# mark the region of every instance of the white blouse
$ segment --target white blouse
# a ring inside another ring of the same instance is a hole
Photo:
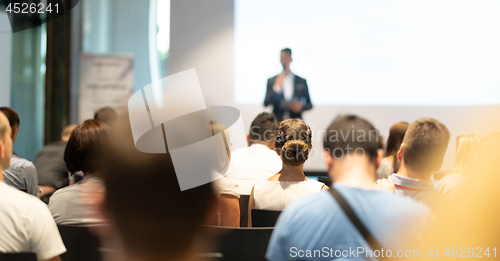
[[[224,177],[220,177],[220,178],[214,181],[213,183],[213,187],[216,192],[220,195],[223,194],[236,196],[238,198],[240,197],[239,188],[239,186],[237,182],[231,179]]]
[[[321,191],[324,185],[324,183],[309,179],[305,181],[270,181],[266,180],[255,184],[254,189],[254,195],[255,209],[259,209],[281,211],[294,200],[301,197]]]

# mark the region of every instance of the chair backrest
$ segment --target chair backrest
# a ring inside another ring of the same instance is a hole
[[[32,253],[0,253],[0,261],[37,261],[37,257],[36,254]]]
[[[215,236],[218,243],[217,254],[221,254],[221,257],[216,260],[231,261],[235,260],[242,261],[265,261],[265,255],[270,238],[274,228],[240,228],[218,227],[209,227],[212,231],[211,233]]]
[[[98,237],[90,233],[87,226],[77,226],[57,225],[64,244],[67,250],[67,252],[61,255],[61,261],[101,261],[102,259],[101,253],[99,250],[100,246],[100,242]]]
[[[278,218],[281,213],[281,211],[262,210],[258,209],[252,209],[251,215],[252,219],[252,227],[274,227]]]
[[[324,183],[326,186],[331,187],[332,185],[332,183],[328,176],[320,176],[319,178],[318,176],[318,181]]]
[[[249,199],[250,195],[240,195],[239,201],[240,211],[240,227],[248,227],[248,211]]]

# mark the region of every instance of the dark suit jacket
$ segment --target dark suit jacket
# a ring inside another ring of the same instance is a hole
[[[277,76],[268,79],[266,96],[265,99],[264,104],[266,107],[271,104],[273,105],[273,111],[278,121],[282,121],[285,110],[289,110],[288,107],[288,103],[285,99],[283,93],[276,93],[273,88]],[[297,113],[290,111],[290,118],[302,118],[302,111],[308,110],[312,108],[312,105],[306,80],[296,75],[294,77],[294,92],[291,100],[297,100],[302,102],[303,107],[301,112]]]

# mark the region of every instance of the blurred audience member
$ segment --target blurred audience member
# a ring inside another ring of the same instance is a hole
[[[389,132],[389,136],[387,142],[387,146],[384,158],[383,158],[377,171],[377,179],[382,179],[387,178],[398,170],[398,164],[397,153],[399,149],[409,125],[409,123],[405,122],[399,122],[393,125],[392,125]]]
[[[116,122],[118,118],[118,114],[115,109],[112,108],[108,106],[104,107],[103,107],[95,111],[94,115],[94,119],[97,120],[101,121],[107,124],[112,127],[113,127]]]
[[[3,175],[5,184],[12,186],[31,195],[38,196],[40,195],[40,191],[38,185],[38,179],[36,169],[33,163],[27,160],[22,158],[14,152],[10,160],[10,166],[3,170]],[[15,143],[18,133],[20,124],[20,120],[17,112],[11,108],[7,107],[1,107],[0,110],[7,117],[12,131],[11,134],[12,143]]]
[[[264,180],[279,172],[282,166],[282,162],[280,158],[274,150],[275,136],[275,131],[278,125],[275,115],[265,112],[258,115],[253,121],[250,128],[250,134],[247,136],[249,147],[235,150],[232,154],[230,164],[228,170],[224,176],[232,179],[239,183],[240,194],[249,195],[256,182]]]
[[[233,180],[224,177],[220,177],[220,178],[213,182],[213,185],[218,197],[217,216],[217,223],[211,222],[208,224],[212,225],[216,225],[228,227],[240,227],[240,218],[239,199],[240,195],[238,192],[238,184]]]
[[[492,133],[482,139],[479,151],[479,156],[474,170],[468,173],[473,173],[473,178],[466,177],[467,182],[464,182],[460,192],[454,195],[454,200],[449,201],[447,205],[443,208],[439,209],[440,215],[445,222],[441,222],[433,231],[431,237],[432,241],[429,245],[430,249],[437,249],[447,251],[453,255],[458,256],[455,252],[459,249],[453,246],[465,246],[460,248],[461,252],[467,245],[468,257],[486,257],[497,259],[498,230],[500,232],[500,208],[496,207],[497,200],[500,200],[500,191],[497,186],[500,182],[500,160],[500,133]],[[428,258],[430,260],[449,260],[446,254]]]
[[[455,199],[459,189],[463,184],[465,178],[477,170],[477,164],[481,142],[481,136],[472,134],[470,135],[462,135],[457,137],[456,141],[455,162],[455,166],[451,174],[449,174],[442,178],[439,183],[436,191],[450,200]]]
[[[281,211],[289,204],[296,199],[329,188],[321,182],[308,179],[303,172],[303,166],[308,157],[309,153],[312,148],[312,132],[309,126],[300,119],[288,119],[280,123],[277,129],[275,145],[277,154],[282,158],[282,169],[278,173],[263,181],[256,183],[251,192],[249,204],[249,226],[251,226],[251,209],[257,209]]]
[[[432,174],[441,168],[448,145],[450,137],[450,133],[447,127],[443,123],[431,118],[424,118],[416,121],[410,125],[406,133],[397,155],[400,165],[399,171],[391,176],[395,185],[395,193],[398,195],[403,195],[411,197],[432,207],[442,206],[444,198],[435,191],[434,185],[431,179]]]
[[[110,219],[111,228],[102,232],[102,236],[106,235],[118,238],[123,246],[123,260],[197,260],[196,251],[205,245],[201,242],[202,234],[202,226],[213,212],[215,201],[214,192],[211,184],[207,184],[181,191],[170,154],[143,153],[136,149],[128,120],[124,120],[123,125],[119,124],[111,136],[111,145],[107,147],[101,158],[104,168],[102,173],[105,181],[105,197],[99,200],[95,197],[94,202],[99,205],[103,216]]]
[[[34,162],[38,175],[38,182],[42,199],[46,196],[50,196],[55,191],[60,188],[64,187],[68,185],[68,172],[64,158],[64,151],[68,140],[69,140],[71,133],[78,125],[69,125],[63,129],[60,141],[53,142],[48,144],[40,150],[36,157]]]
[[[59,256],[66,251],[65,247],[60,236],[56,225],[45,204],[35,197],[22,192],[7,185],[3,182],[3,175],[0,175],[0,252],[5,253],[35,253],[38,260],[56,261],[60,260]],[[0,112],[0,169],[8,168],[11,160],[12,152],[12,148],[11,129],[8,120],[4,114]]]
[[[364,252],[359,256],[358,260],[371,260],[368,251],[374,252],[332,195],[336,191],[343,198],[361,222],[384,249],[422,249],[424,237],[429,221],[433,216],[428,207],[411,199],[375,189],[376,170],[383,156],[383,151],[380,147],[379,135],[375,127],[367,121],[354,115],[337,117],[326,131],[323,153],[328,170],[330,178],[334,183],[330,191],[324,191],[303,197],[291,203],[280,216],[273,233],[267,251],[267,259],[273,261],[299,259],[297,250],[311,250],[311,254],[318,252],[324,254],[323,249],[328,246],[328,257],[322,256],[308,259],[333,260],[336,252],[348,252],[362,248]]]
[[[238,183],[231,179],[224,177],[218,173],[219,178],[212,183],[218,196],[217,217],[217,225],[229,227],[239,227],[240,219],[239,198],[240,196]],[[226,170],[232,155],[230,149],[230,138],[229,131],[226,126],[218,122],[211,122],[211,128],[214,135],[221,133],[224,141],[228,158],[227,165],[223,163],[224,164],[220,166],[224,173]]]
[[[102,220],[94,219],[92,215],[87,212],[82,199],[82,188],[90,179],[98,179],[101,175],[101,167],[98,161],[102,154],[103,144],[108,138],[109,127],[106,123],[96,120],[87,120],[73,130],[66,146],[64,154],[64,160],[69,171],[72,174],[79,171],[83,172],[84,176],[83,180],[75,184],[58,190],[50,197],[49,208],[57,224],[62,225],[82,225],[102,223]]]

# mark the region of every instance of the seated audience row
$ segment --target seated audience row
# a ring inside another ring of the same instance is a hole
[[[65,127],[61,135],[61,140],[48,144],[38,153],[34,163],[20,157],[17,153],[13,152],[9,168],[3,170],[3,174],[5,183],[29,194],[40,197],[46,202],[52,193],[58,189],[66,186],[70,183],[68,177],[68,171],[63,159],[66,144],[72,131],[78,125],[70,125]],[[12,131],[11,136],[13,143],[16,141],[19,132],[20,120],[18,113],[14,109],[7,107],[1,107],[0,110],[8,119]],[[103,107],[94,112],[94,119],[110,124],[114,124],[118,117],[117,112],[110,107]]]
[[[324,156],[330,178],[334,182],[330,190],[303,197],[291,203],[283,212],[279,218],[269,244],[266,257],[270,260],[293,260],[293,249],[322,253],[325,246],[335,250],[346,251],[361,248],[381,251],[380,247],[387,250],[410,249],[414,247],[423,247],[427,227],[431,224],[434,216],[428,207],[407,197],[403,197],[378,190],[375,184],[376,172],[384,155],[380,145],[378,132],[372,124],[364,119],[353,115],[336,118],[327,130],[324,142]],[[446,137],[446,130],[434,120],[424,119],[411,125],[408,130],[417,129],[422,132],[418,137],[424,139],[416,142],[430,144],[426,139],[432,136],[424,134],[431,128],[431,133]],[[434,153],[435,147],[425,151],[416,151],[419,155],[412,154],[414,158],[419,160],[409,162],[425,164],[429,158],[424,156],[428,153],[433,155],[441,153],[442,149],[440,145]],[[401,155],[413,153],[415,151],[400,149]],[[359,219],[361,225],[357,226],[352,225]],[[404,139],[412,139],[408,132]],[[345,138],[337,138],[340,132]],[[361,260],[370,259],[360,255]],[[315,256],[317,260],[325,256]],[[430,168],[434,169],[436,165],[432,164]],[[431,163],[437,161],[431,158]],[[363,229],[368,232],[363,234]]]
[[[48,209],[40,200],[0,182],[0,230],[10,232],[0,234],[0,252],[35,252],[39,260],[59,260],[59,255],[65,251],[55,223],[62,225],[85,225],[108,224],[111,229],[95,230],[103,236],[114,238],[124,246],[121,250],[128,259],[157,259],[186,260],[195,259],[197,249],[205,247],[202,224],[239,227],[240,210],[239,201],[240,194],[249,194],[249,226],[251,226],[251,209],[282,210],[269,244],[266,257],[270,260],[290,260],[294,258],[292,249],[323,253],[325,245],[339,251],[359,248],[377,250],[424,249],[429,231],[436,221],[436,217],[446,203],[444,195],[449,199],[457,198],[467,177],[478,166],[479,158],[492,161],[490,143],[484,142],[476,134],[457,137],[456,166],[452,174],[442,179],[436,192],[430,176],[441,168],[451,134],[444,124],[432,118],[419,119],[411,124],[400,122],[392,126],[385,154],[382,148],[378,130],[369,121],[354,115],[339,116],[328,126],[323,146],[323,157],[333,184],[329,187],[304,175],[303,168],[312,148],[312,129],[301,119],[289,119],[278,123],[272,114],[262,113],[252,122],[249,137],[249,147],[231,152],[229,130],[221,123],[211,121],[212,134],[222,134],[227,155],[217,172],[226,174],[214,182],[184,191],[180,190],[170,154],[156,154],[142,153],[135,148],[128,120],[121,122],[109,121],[115,128],[99,120],[88,120],[72,130],[64,150],[64,162],[70,173],[83,172],[83,180],[68,187],[58,185],[54,180],[62,180],[62,173],[50,180],[48,188],[43,190],[45,195],[52,193]],[[12,144],[17,135],[20,120],[14,110],[4,107],[0,116],[0,158],[3,177],[23,177],[8,169],[30,164],[13,165]],[[28,181],[13,183],[18,188],[27,192]],[[85,202],[85,190],[92,195],[92,200]],[[490,141],[494,134],[484,139]],[[38,195],[38,181],[35,188]],[[389,178],[376,181],[381,177]]]
[[[83,171],[86,175],[97,174],[101,164],[99,157],[109,129],[105,123],[97,120],[90,120],[78,127],[71,125],[64,129],[61,140],[44,148],[37,157],[42,178],[39,185],[37,172],[33,163],[21,158],[12,150],[12,146],[18,135],[20,120],[16,111],[7,107],[1,107],[0,112],[0,168],[3,172],[0,176],[0,231],[0,253],[34,253],[38,260],[46,260],[55,261],[60,260],[59,256],[66,251],[58,230],[55,221],[46,205],[35,196],[39,196],[42,189],[44,193],[43,197],[56,191],[53,202],[50,207],[58,224],[71,225],[90,225],[98,222],[88,218],[99,215],[89,215],[82,203],[82,196],[80,184],[60,190],[56,190],[68,185],[68,168],[73,172],[77,170]],[[60,165],[64,162],[61,149],[66,150],[64,157],[68,167]],[[102,112],[109,116],[110,108]],[[65,145],[69,138],[69,146]],[[101,115],[98,110],[96,117]],[[112,116],[106,118],[112,121]]]

